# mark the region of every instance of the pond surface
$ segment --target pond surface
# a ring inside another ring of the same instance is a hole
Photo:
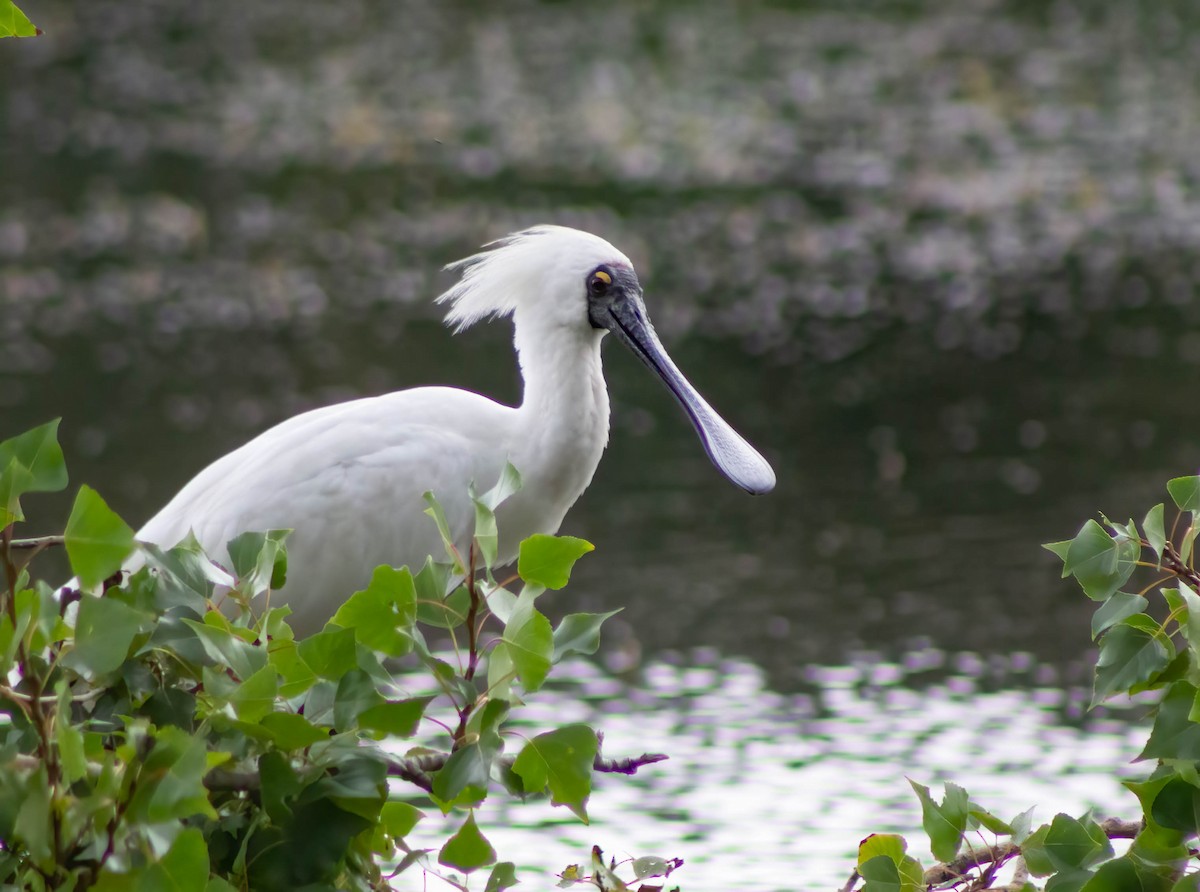
[[[1189,2],[1068,2],[639,4],[274,2],[29,2],[24,6],[48,36],[0,47],[0,405],[5,436],[58,414],[74,482],[92,482],[131,523],[141,523],[203,465],[273,423],[308,407],[421,383],[445,383],[520,399],[506,324],[449,336],[430,301],[451,279],[437,270],[487,240],[542,220],[594,229],[634,257],[662,338],[701,391],[776,464],[779,489],[757,500],[735,491],[712,469],[669,395],[617,346],[605,351],[614,415],[610,447],[593,484],[563,526],[597,544],[561,598],[562,610],[625,609],[607,628],[605,677],[585,677],[613,752],[661,747],[674,758],[631,785],[604,782],[591,828],[568,829],[549,809],[519,825],[550,828],[531,855],[558,869],[580,855],[576,842],[686,857],[685,888],[829,888],[844,881],[857,839],[882,825],[913,832],[920,815],[902,778],[958,780],[1002,814],[1041,802],[1040,815],[1124,801],[1111,775],[1135,753],[1124,725],[1081,725],[1077,692],[1088,684],[1090,603],[1063,581],[1040,543],[1068,537],[1094,512],[1137,517],[1162,497],[1165,480],[1200,468],[1194,380],[1200,365],[1200,114],[1200,8]],[[38,531],[62,526],[66,497],[31,502]],[[942,653],[938,681],[914,677],[905,660]],[[865,694],[854,680],[884,673],[881,692]]]

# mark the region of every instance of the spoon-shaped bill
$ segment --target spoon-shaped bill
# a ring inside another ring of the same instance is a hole
[[[627,293],[604,308],[600,321],[604,327],[613,332],[648,366],[659,375],[685,410],[700,438],[708,457],[727,479],[747,492],[753,494],[765,494],[774,488],[776,480],[773,470],[766,460],[722,418],[708,404],[678,369],[661,344],[646,314],[643,301],[637,293]]]

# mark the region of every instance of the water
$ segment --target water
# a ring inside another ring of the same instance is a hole
[[[685,859],[674,879],[693,892],[730,889],[779,890],[842,888],[855,862],[858,841],[869,832],[901,832],[927,868],[933,863],[920,827],[920,807],[904,776],[931,787],[939,799],[943,780],[965,785],[975,801],[1007,821],[1033,805],[1039,824],[1062,810],[1078,815],[1093,807],[1101,814],[1135,815],[1138,803],[1117,779],[1136,776],[1139,767],[1128,764],[1144,744],[1135,725],[1112,718],[1083,724],[1073,719],[1087,695],[1036,683],[1037,667],[1024,655],[1010,661],[1003,674],[1024,673],[1027,687],[986,690],[987,666],[961,658],[951,667],[937,651],[913,652],[905,661],[812,669],[806,691],[786,696],[768,688],[762,669],[746,660],[725,658],[710,649],[648,664],[635,687],[625,686],[583,662],[569,667],[576,684],[553,690],[521,714],[531,734],[565,721],[587,721],[605,732],[605,752],[613,757],[649,752],[669,752],[671,760],[641,769],[636,777],[599,776],[588,806],[589,826],[545,802],[498,807],[488,802],[478,814],[479,824],[500,855],[522,866],[518,876],[534,888],[549,888],[548,879],[571,863],[585,862],[593,844],[619,859],[651,854]],[[461,816],[443,823],[437,809],[427,806],[413,844],[438,847]],[[977,845],[991,840],[985,831],[970,839]],[[941,678],[933,683],[919,681],[932,672]]]
[[[1042,814],[1124,802],[1111,776],[1132,754],[1125,725],[1080,723],[1078,692],[1089,683],[1088,602],[1063,582],[1039,543],[1067,537],[1098,510],[1122,519],[1163,499],[1162,482],[1200,467],[1195,411],[1200,183],[1196,6],[1189,2],[1073,2],[630,4],[317,3],[44,2],[26,7],[48,36],[0,51],[0,410],[5,434],[60,414],[73,481],[94,483],[132,524],[144,520],[203,465],[278,420],[314,405],[421,383],[450,383],[513,401],[520,395],[506,329],[499,324],[450,338],[429,302],[450,280],[437,269],[500,234],[545,219],[601,231],[635,259],[663,340],[703,393],[776,464],[780,486],[756,500],[732,490],[710,467],[670,397],[631,358],[610,347],[605,360],[614,409],[612,441],[595,481],[563,528],[597,543],[561,599],[561,610],[626,609],[605,628],[612,699],[594,705],[614,752],[659,746],[674,757],[633,786],[605,781],[592,806],[598,822],[554,851],[553,868],[580,857],[578,842],[687,857],[686,887],[813,888],[843,883],[855,843],[866,831],[918,825],[903,775],[957,779],[1003,814],[1044,801]],[[27,500],[36,532],[62,527],[67,497]],[[859,674],[903,668],[880,696],[836,680],[845,665]],[[909,654],[946,654],[938,680],[904,668]],[[762,783],[762,803],[726,823],[745,785]],[[1095,774],[1071,768],[1085,750]]]

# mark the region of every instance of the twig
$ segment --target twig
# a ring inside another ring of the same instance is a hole
[[[950,862],[933,866],[925,872],[924,881],[928,886],[964,880],[968,872],[984,866],[993,875],[1005,862],[1021,853],[1020,846],[1011,842],[1003,842],[995,845],[972,849]],[[1098,824],[1108,839],[1132,839],[1144,828],[1143,821],[1128,821],[1116,818],[1108,818]],[[847,886],[845,892],[854,887]]]
[[[1186,580],[1193,589],[1200,590],[1200,574],[1191,567],[1183,562],[1172,542],[1168,541],[1164,546],[1162,556],[1162,564],[1163,568]]]
[[[851,871],[851,874],[847,881],[839,891],[840,892],[853,892],[858,880],[861,878],[857,870]]]
[[[13,538],[9,544],[9,547],[14,550],[39,549],[48,547],[63,546],[65,543],[65,537],[61,535],[51,535],[49,536],[17,539]]]
[[[449,757],[444,754],[433,754],[405,757],[386,757],[387,775],[407,781],[430,793],[432,789],[432,774],[444,767]],[[261,779],[257,771],[249,770],[214,769],[205,776],[204,783],[207,788],[214,791],[257,791],[261,785]],[[600,773],[618,773],[632,776],[643,766],[666,760],[667,755],[644,753],[640,756],[617,759],[607,759],[597,755],[593,763],[593,770]],[[24,767],[32,767],[39,763],[32,757],[16,757]],[[502,764],[511,766],[514,758],[501,759]]]
[[[968,871],[987,865],[1000,865],[1021,852],[1017,844],[1009,842],[979,848],[973,848],[952,861],[944,864],[940,863],[925,871],[924,881],[928,886],[964,879]]]
[[[643,753],[639,756],[619,759],[605,759],[598,754],[593,764],[593,770],[602,773],[618,773],[628,775],[634,775],[638,769],[647,765],[667,760],[668,756],[664,754]]]

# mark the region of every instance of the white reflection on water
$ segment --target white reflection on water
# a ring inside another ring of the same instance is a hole
[[[593,843],[617,858],[648,854],[685,858],[685,867],[671,878],[687,891],[839,889],[851,871],[858,841],[870,832],[900,832],[909,838],[911,852],[931,864],[920,829],[920,808],[904,777],[932,786],[939,798],[941,781],[952,780],[966,787],[974,800],[1006,820],[1036,804],[1035,821],[1046,821],[1062,810],[1076,815],[1093,806],[1103,813],[1134,817],[1137,804],[1116,779],[1140,773],[1130,762],[1144,741],[1145,728],[1125,722],[1094,720],[1086,728],[1064,724],[1062,717],[1071,695],[1056,688],[1032,688],[979,692],[972,677],[957,675],[918,691],[898,686],[905,673],[895,664],[813,669],[814,693],[785,696],[766,689],[761,670],[749,662],[699,654],[687,665],[650,664],[635,688],[616,681],[583,660],[564,669],[577,687],[540,693],[519,715],[533,734],[567,722],[586,721],[605,733],[605,754],[615,757],[665,751],[671,760],[642,769],[636,777],[599,776],[589,805],[590,827],[545,801],[507,806],[489,800],[478,814],[480,825],[503,859],[516,861],[525,889],[550,889],[556,872],[586,858]],[[436,847],[447,837],[436,808],[409,841]],[[521,742],[509,739],[509,752],[518,750]]]

